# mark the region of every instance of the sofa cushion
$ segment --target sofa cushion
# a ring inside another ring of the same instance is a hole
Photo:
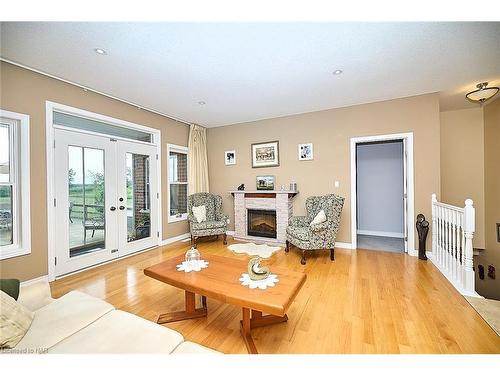
[[[174,354],[221,354],[221,353],[211,349],[195,343],[194,342],[184,341],[171,353]]]
[[[50,348],[59,342],[92,323],[110,311],[114,310],[114,307],[108,303],[83,293],[76,291],[72,291],[63,296],[51,303],[35,311],[34,319],[29,330],[16,347],[18,349]]]
[[[179,333],[173,330],[120,310],[113,310],[87,327],[68,337],[50,349],[48,353],[97,353],[101,354],[138,353],[161,353],[166,354],[170,353],[183,342],[183,336]]]
[[[0,279],[0,290],[4,292],[16,300],[18,299],[20,287],[20,280],[16,279]]]
[[[0,348],[13,348],[19,343],[30,327],[34,317],[34,313],[30,311],[8,294],[0,290]]]

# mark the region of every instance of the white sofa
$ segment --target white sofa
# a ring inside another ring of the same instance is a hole
[[[18,300],[23,305],[35,313],[33,321],[28,331],[12,352],[43,353],[93,353],[97,354],[126,353],[161,353],[166,354],[189,353],[196,353],[205,354],[218,352],[189,341],[185,341],[182,335],[176,331],[159,325],[134,315],[114,308],[111,304],[78,291],[72,291],[57,299],[51,297],[49,284],[41,282],[27,286],[22,286]]]

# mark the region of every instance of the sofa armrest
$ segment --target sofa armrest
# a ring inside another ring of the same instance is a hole
[[[289,218],[289,223],[287,223],[291,226],[297,226],[304,227],[310,225],[306,216],[294,216]]]
[[[38,282],[25,286],[21,285],[18,301],[20,303],[30,310],[35,311],[49,304],[54,301],[51,294],[50,286],[48,282]]]

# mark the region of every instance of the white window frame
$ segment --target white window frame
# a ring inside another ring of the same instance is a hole
[[[26,255],[31,253],[31,226],[30,203],[30,156],[29,127],[30,119],[29,115],[4,110],[0,109],[0,117],[7,119],[10,127],[10,139],[11,143],[10,152],[10,179],[9,183],[0,183],[3,185],[13,185],[13,198],[13,244],[0,247],[0,260]]]
[[[173,152],[182,153],[188,155],[188,147],[171,144],[167,144],[167,189],[168,211],[168,223],[172,223],[187,220],[188,213],[180,215],[173,215],[175,216],[170,215],[170,184],[182,185],[186,185],[188,190],[189,184],[189,178],[187,178],[187,182],[170,182],[170,175],[172,172],[170,169],[170,153]],[[188,175],[189,177],[189,170]],[[188,163],[189,166],[189,160]]]

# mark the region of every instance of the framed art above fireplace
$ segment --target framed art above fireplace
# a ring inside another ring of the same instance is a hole
[[[271,167],[279,166],[279,141],[271,141],[273,142],[259,143],[251,144],[252,162],[252,168]]]

